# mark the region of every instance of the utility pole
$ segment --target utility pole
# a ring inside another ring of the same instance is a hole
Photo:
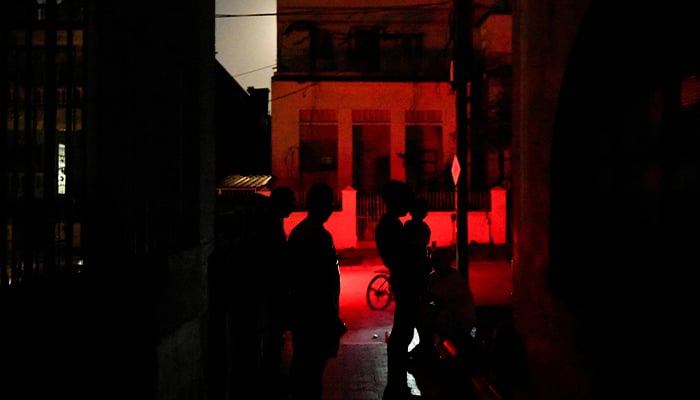
[[[473,62],[472,36],[473,6],[473,0],[453,0],[454,12],[453,20],[454,38],[454,46],[453,50],[454,62],[453,66],[454,76],[454,87],[456,91],[457,159],[461,168],[456,182],[457,198],[457,227],[456,243],[457,269],[468,279],[468,225],[467,221],[468,207],[468,196],[469,192],[468,183],[469,166],[468,159],[470,126],[470,104],[469,81],[471,77],[471,66]]]

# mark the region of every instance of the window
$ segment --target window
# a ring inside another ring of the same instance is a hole
[[[379,72],[380,68],[380,32],[378,28],[360,28],[352,31],[350,35],[351,39],[351,53],[355,71],[360,72]]]
[[[337,114],[335,110],[300,110],[300,146],[299,161],[302,190],[306,190],[315,182],[324,182],[335,188],[337,184],[338,152],[338,131]]]
[[[335,53],[334,49],[333,36],[332,32],[321,30],[312,31],[311,42],[311,56],[313,60],[313,66],[316,72],[323,72],[336,71],[338,66],[337,65]]]
[[[337,167],[337,133],[338,129],[337,125],[315,125],[302,125],[300,128],[300,167],[302,172],[336,171]]]
[[[390,178],[390,162],[391,112],[387,109],[359,109],[352,110],[353,154],[353,186],[361,192],[374,193],[380,193],[386,183]]]
[[[333,33],[329,31],[320,29],[313,22],[305,21],[297,21],[290,24],[281,35],[280,56],[280,68],[282,71],[297,72],[309,72],[314,71],[318,72],[333,71],[337,70],[337,65],[334,48]]]
[[[405,161],[407,182],[418,190],[441,190],[444,186],[443,165],[442,160],[443,156],[442,149],[442,113],[437,110],[426,110],[416,111],[406,111],[406,146]]]

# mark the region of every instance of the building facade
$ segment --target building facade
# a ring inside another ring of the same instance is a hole
[[[272,171],[280,183],[304,192],[314,181],[324,181],[339,190],[349,186],[361,192],[377,193],[389,179],[405,180],[418,190],[441,190],[450,187],[451,179],[448,172],[456,149],[455,97],[450,82],[450,3],[395,2],[355,2],[350,6],[309,1],[278,1],[278,67],[272,79]]]
[[[88,78],[85,55],[85,8],[83,2],[65,2],[57,5],[37,2],[28,6],[13,5],[12,12],[16,19],[7,22],[3,31],[2,94],[2,124],[0,128],[4,139],[1,146],[4,173],[1,178],[4,229],[1,234],[5,256],[0,271],[0,285],[12,285],[40,276],[80,269],[82,264],[81,244],[83,223],[80,208],[84,206],[87,172],[85,168],[87,84]]]
[[[215,196],[215,126],[214,1],[204,0],[174,6],[172,2],[103,2],[83,0],[11,0],[0,2],[0,225],[0,298],[3,387],[1,397],[11,399],[57,396],[78,399],[111,398],[206,399],[208,362],[208,259],[213,247]]]
[[[278,183],[304,193],[313,182],[322,181],[341,191],[352,187],[362,196],[378,195],[387,181],[393,179],[404,181],[429,200],[431,210],[454,211],[455,169],[463,171],[470,192],[486,193],[495,186],[508,187],[510,182],[511,110],[511,8],[504,2],[491,2],[479,6],[464,16],[456,16],[453,2],[360,1],[349,6],[340,3],[299,0],[277,1],[278,64],[271,86],[272,134],[272,174]],[[455,52],[466,52],[475,55],[464,68],[470,81],[463,83],[471,99],[464,107],[468,125],[459,126],[458,93],[455,75]],[[381,215],[365,213],[365,200],[359,199],[358,234],[364,240],[372,240],[373,222]],[[461,17],[468,28],[467,49],[455,49],[456,22]],[[460,135],[469,140],[464,161],[457,164]],[[489,209],[471,199],[468,203],[471,211]]]
[[[454,184],[450,172],[457,149],[456,91],[454,77],[455,16],[452,2],[433,3],[396,1],[356,2],[351,6],[316,1],[278,0],[278,67],[272,79],[273,174],[287,185],[302,190],[315,180],[325,181],[339,189],[350,186],[363,193],[376,193],[388,179],[405,180],[419,191],[454,190]],[[485,191],[497,185],[507,186],[510,179],[511,113],[511,9],[507,2],[492,2],[478,7],[471,13],[470,36],[474,58],[467,67],[471,102],[468,106],[470,143],[465,170],[472,190]]]

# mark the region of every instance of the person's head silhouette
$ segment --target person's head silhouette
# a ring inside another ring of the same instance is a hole
[[[331,216],[333,209],[334,193],[332,188],[328,185],[324,183],[316,183],[310,187],[307,193],[306,201],[309,218],[319,221],[324,222]]]
[[[428,203],[426,199],[418,197],[420,198],[415,198],[413,203],[409,211],[413,220],[423,220],[427,217],[429,206],[428,208]]]
[[[386,212],[401,217],[407,214],[414,200],[414,194],[409,185],[404,182],[396,180],[390,180],[385,186],[382,193],[382,198],[386,207]]]

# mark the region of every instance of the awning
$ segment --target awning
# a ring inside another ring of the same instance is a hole
[[[217,191],[220,195],[222,191],[239,190],[257,191],[269,184],[272,179],[272,175],[239,175],[230,175],[222,179],[217,185]]]

